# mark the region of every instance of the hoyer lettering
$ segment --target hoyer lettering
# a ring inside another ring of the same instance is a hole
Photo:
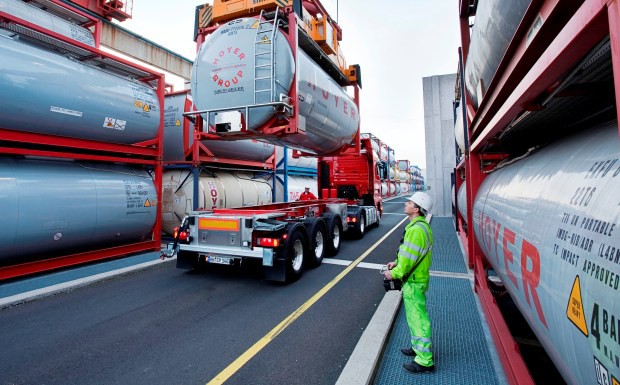
[[[522,290],[527,304],[534,307],[541,323],[548,329],[546,319],[540,301],[537,290],[540,282],[541,264],[539,252],[536,247],[525,239],[521,239],[521,248],[515,247],[517,238],[516,233],[490,217],[481,213],[480,215],[479,230],[482,235],[482,242],[489,251],[493,250],[499,267],[500,265],[500,250],[502,251],[503,261],[507,276],[516,289]],[[513,271],[515,269],[521,273],[521,286]],[[520,266],[515,266],[515,260],[520,262]],[[501,233],[502,241],[500,242],[499,237]]]
[[[322,98],[326,101],[332,100],[335,104],[335,108],[341,108],[344,115],[350,116],[354,121],[356,118],[356,109],[349,105],[349,104],[346,100],[342,100],[339,96],[332,94],[325,90],[321,89]],[[316,91],[317,86],[309,82],[306,85],[314,91]]]
[[[235,47],[229,47],[224,50],[222,50],[218,53],[218,57],[214,58],[213,62],[211,63],[214,65],[218,65],[220,59],[227,55],[231,54],[237,56],[239,60],[243,60],[246,56],[245,55],[239,48]]]

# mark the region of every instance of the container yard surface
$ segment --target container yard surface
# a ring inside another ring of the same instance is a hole
[[[436,369],[434,373],[410,374],[401,366],[410,359],[401,354],[400,349],[409,346],[410,336],[399,291],[388,292],[361,338],[336,384],[351,385],[373,384],[377,385],[406,384],[508,384],[496,354],[494,344],[473,288],[473,274],[467,269],[460,244],[456,235],[452,218],[434,217],[431,222],[435,241],[431,271],[431,282],[427,295],[427,305],[432,327],[434,360]],[[82,280],[84,285],[118,274],[128,273],[160,262],[155,253],[145,253],[131,257],[40,276],[0,285],[0,308],[36,298],[39,289],[44,297],[50,294],[50,287],[56,287],[58,292],[79,286]]]

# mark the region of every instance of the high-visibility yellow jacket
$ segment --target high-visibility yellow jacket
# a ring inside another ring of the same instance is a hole
[[[396,266],[391,271],[393,279],[401,279],[410,272],[419,261],[419,264],[415,268],[415,272],[409,275],[407,282],[429,282],[429,271],[432,260],[432,251],[433,237],[431,228],[423,216],[418,216],[411,221],[406,227],[403,239],[397,254]],[[426,254],[426,257],[420,260]]]

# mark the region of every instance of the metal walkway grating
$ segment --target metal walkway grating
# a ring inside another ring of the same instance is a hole
[[[375,379],[374,385],[409,384],[452,384],[494,385],[499,383],[487,344],[470,281],[466,279],[436,277],[432,277],[427,296],[427,304],[433,332],[432,338],[434,358],[436,369],[434,373],[426,374],[409,374],[401,366],[411,359],[401,354],[400,348],[410,346],[410,334],[405,320],[404,307],[401,305]]]
[[[464,257],[457,238],[453,220],[449,217],[433,217],[431,221],[431,227],[433,231],[434,240],[433,253],[433,259],[431,267],[431,271],[436,271],[458,273],[468,273],[465,263]]]

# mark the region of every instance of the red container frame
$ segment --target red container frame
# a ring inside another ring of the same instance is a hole
[[[155,88],[160,105],[160,122],[156,138],[148,141],[130,144],[116,144],[84,139],[80,139],[12,130],[10,127],[0,127],[0,155],[43,156],[53,158],[83,160],[101,162],[114,162],[145,166],[154,171],[154,182],[157,194],[157,212],[151,240],[114,247],[106,247],[84,252],[47,258],[32,262],[0,267],[0,280],[13,278],[94,261],[120,257],[130,254],[151,251],[155,252],[161,250],[161,225],[163,133],[164,100],[165,82],[164,75],[103,51],[99,49],[99,41],[101,21],[57,0],[48,1],[80,15],[89,20],[84,26],[94,26],[94,32],[96,47],[92,47],[6,13],[0,11],[0,19],[17,24],[52,38],[62,44],[75,47],[85,54],[84,60],[106,60],[110,63],[126,68],[128,72],[141,75],[140,80]]]
[[[499,357],[504,368],[508,382],[513,385],[535,384],[523,360],[518,347],[509,330],[496,302],[487,285],[486,270],[487,262],[473,233],[473,199],[486,175],[480,166],[487,161],[495,161],[483,150],[503,128],[523,111],[533,108],[533,101],[543,92],[554,87],[555,83],[565,72],[573,67],[606,36],[610,36],[617,116],[620,121],[620,0],[594,0],[561,2],[557,0],[533,0],[507,49],[498,70],[477,110],[466,95],[462,95],[461,102],[465,101],[467,114],[465,130],[470,146],[466,149],[464,158],[455,169],[457,191],[463,181],[459,176],[464,175],[467,182],[467,221],[470,225],[467,232],[463,228],[463,219],[457,209],[457,219],[459,235],[464,242],[469,266],[474,269],[475,289],[479,296],[494,339],[497,345]],[[470,44],[469,17],[473,16],[467,0],[460,0],[459,11],[463,63],[460,69],[464,68]],[[530,41],[526,42],[526,34],[538,15],[542,16],[545,21],[540,29]],[[570,17],[566,16],[566,6],[575,8],[576,12]]]

